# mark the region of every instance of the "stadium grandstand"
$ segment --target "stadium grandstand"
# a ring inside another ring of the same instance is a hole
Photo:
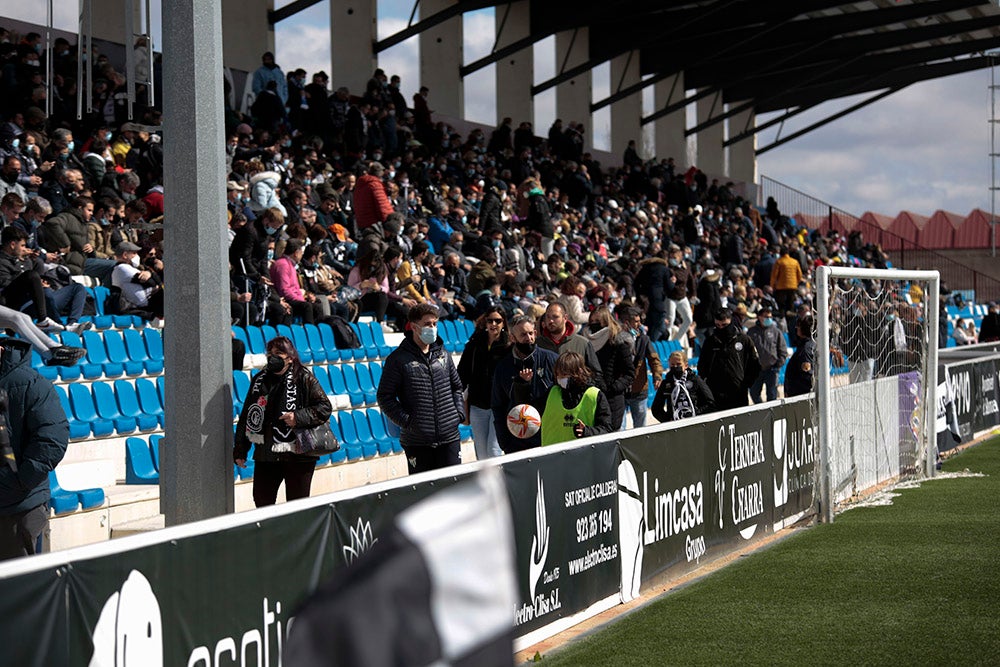
[[[695,373],[721,308],[744,330],[771,325],[770,310],[783,342],[774,377],[781,398],[789,359],[805,343],[797,324],[816,314],[817,267],[937,270],[941,276],[940,320],[926,324],[928,296],[916,281],[903,283],[880,308],[937,328],[940,348],[974,344],[1000,296],[1000,276],[983,262],[973,267],[959,251],[987,251],[993,230],[989,211],[853,214],[757,173],[756,157],[796,137],[757,147],[757,132],[829,100],[869,93],[859,108],[912,84],[995,65],[988,51],[1000,46],[1000,12],[994,3],[973,1],[615,2],[424,0],[400,32],[378,38],[378,4],[331,1],[330,72],[274,61],[274,26],[317,2],[297,0],[276,9],[272,0],[223,0],[211,26],[164,16],[164,45],[153,44],[149,8],[124,18],[120,1],[86,0],[76,31],[0,16],[0,225],[24,229],[32,267],[49,290],[73,282],[87,289],[81,316],[62,303],[47,334],[63,346],[87,349],[75,365],[52,366],[35,350],[31,367],[54,385],[71,428],[67,455],[50,474],[50,528],[44,550],[57,551],[224,513],[198,506],[200,496],[229,495],[222,505],[238,512],[252,509],[253,460],[244,468],[232,464],[233,433],[254,376],[266,366],[266,342],[279,335],[290,339],[334,406],[330,424],[343,447],[317,460],[313,497],[406,477],[407,465],[396,427],[379,409],[377,396],[384,363],[405,337],[407,309],[426,301],[439,307],[441,340],[457,364],[489,308],[540,320],[548,305],[560,302],[584,336],[599,339],[592,312],[638,312],[645,330],[662,365],[679,352]],[[495,65],[497,126],[487,127],[463,118],[463,78]],[[495,43],[489,56],[463,62],[461,15],[487,6],[496,8]],[[379,54],[410,38],[420,40],[420,87],[378,67]],[[554,36],[559,70],[551,79],[535,81],[531,54],[533,44]],[[198,97],[215,79],[171,69],[170,59],[225,65],[215,100]],[[558,119],[548,128],[534,128],[533,99],[554,88]],[[605,99],[591,99],[590,71],[609,61],[616,86]],[[610,151],[594,150],[592,114],[610,107]],[[650,408],[661,380],[642,358],[638,383]],[[284,284],[273,263],[296,256],[294,285]],[[476,458],[472,427],[461,426],[463,462]],[[658,111],[643,116],[640,96],[652,86]],[[652,159],[633,143],[652,127]],[[840,359],[833,372],[847,385],[851,362]],[[170,109],[209,109],[179,122]],[[218,42],[215,55],[206,55],[201,29]],[[698,136],[696,155],[688,153],[687,137]]]

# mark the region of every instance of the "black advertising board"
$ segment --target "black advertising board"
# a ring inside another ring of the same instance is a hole
[[[515,522],[514,528],[521,604],[514,614],[515,634],[523,635],[561,618],[572,615],[619,591],[621,569],[619,560],[617,486],[618,449],[615,442],[603,443],[566,450],[550,456],[516,461],[503,466]]]
[[[973,428],[975,432],[982,432],[1000,425],[1000,412],[997,407],[1000,402],[1000,375],[998,371],[1000,367],[997,359],[986,359],[973,364],[972,382],[974,386],[975,398],[973,421]]]
[[[810,509],[813,502],[813,478],[815,447],[808,403],[803,401],[738,414],[655,434],[622,440],[623,462],[619,474],[622,501],[620,524],[634,527],[621,535],[623,568],[636,567],[643,581],[664,571],[694,569],[706,558],[715,558],[771,532]],[[622,580],[630,580],[626,571]]]

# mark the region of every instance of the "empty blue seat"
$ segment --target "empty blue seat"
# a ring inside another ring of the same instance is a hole
[[[155,416],[162,428],[164,422],[164,414],[161,400],[157,391],[156,386],[151,380],[144,378],[138,378],[135,382],[135,388],[140,408],[145,414]]]
[[[351,397],[352,405],[359,405],[366,402],[366,398],[365,393],[361,387],[356,364],[343,364],[341,367],[347,392]],[[356,403],[354,399],[356,395],[361,397],[360,402]]]
[[[88,438],[91,434],[91,427],[89,423],[78,420],[73,413],[69,399],[63,386],[59,385],[55,385],[55,389],[69,424],[69,436],[70,440],[79,440]]]
[[[350,325],[361,343],[360,347],[351,349],[349,350],[350,354],[350,358],[352,358],[359,361],[364,359],[367,353],[366,347],[361,337],[361,331],[359,323],[351,323]]]
[[[163,434],[154,434],[149,436],[149,444],[155,468],[159,473],[160,469],[160,449],[163,439]]]
[[[339,359],[339,354],[335,354],[331,360],[323,343],[322,337],[316,324],[306,324],[302,326],[306,335],[308,344],[313,356],[314,363],[321,363],[328,360],[335,361]]]
[[[150,359],[162,363],[164,359],[162,338],[161,333],[158,329],[151,327],[147,327],[142,329],[143,336]]]
[[[155,467],[151,450],[149,444],[144,438],[130,437],[126,439],[126,484],[159,484],[159,473]]]
[[[46,366],[39,353],[33,347],[31,350],[31,364],[33,369],[43,377],[53,382],[57,380],[59,376],[59,368],[54,366]],[[77,372],[79,374],[79,366],[74,366]]]
[[[326,366],[321,366],[313,365],[311,370],[322,388],[325,394],[330,395],[334,394],[330,383],[329,374]]]
[[[337,347],[335,337],[331,326],[326,323],[319,323],[317,328],[321,336],[321,339],[329,361],[333,361],[338,359],[342,361],[348,361],[354,358],[354,349],[342,349]]]
[[[133,433],[137,428],[137,420],[133,417],[129,417],[123,414],[118,406],[112,386],[105,382],[99,381],[91,384],[91,389],[98,416],[112,421],[116,432],[121,435]]]
[[[154,360],[150,356],[146,346],[145,340],[140,330],[132,329],[127,329],[122,332],[125,345],[129,358],[134,361],[141,363],[145,371],[145,373],[155,375],[163,372],[163,359]]]
[[[246,331],[242,326],[232,325],[231,329],[234,339],[241,341],[244,345],[247,352],[250,353],[250,346]]]
[[[302,325],[291,325],[291,336],[290,338],[299,354],[300,360],[304,363],[316,363],[326,361],[325,351],[320,350],[321,358],[317,358],[312,351],[307,335]]]
[[[363,445],[357,435],[355,423],[350,411],[343,410],[334,413],[337,417],[339,428],[341,435],[340,440],[342,448],[345,450],[347,460],[352,461],[359,460],[364,458],[364,452]]]
[[[357,377],[355,372],[353,375],[353,386],[348,386],[345,374],[345,370],[351,367],[349,364],[328,366],[331,387],[336,395],[348,395],[352,406],[361,406],[364,402],[364,395],[357,383]]]
[[[91,320],[95,328],[100,329],[107,329],[113,326],[114,322],[111,315],[106,314],[105,309],[106,301],[110,294],[109,288],[102,286],[96,286],[92,288],[95,302],[95,308],[96,314]]]
[[[50,505],[56,515],[68,514],[74,512],[78,509],[80,504],[78,495],[64,490],[60,486],[55,471],[49,471],[50,498]]]
[[[456,332],[454,323],[448,320],[440,320],[438,324],[438,329],[439,335],[443,340],[446,351],[451,352],[464,348],[464,341],[459,341],[457,332]]]
[[[104,344],[107,351],[109,361],[113,363],[120,364],[124,369],[127,376],[138,376],[143,374],[144,370],[143,359],[133,360],[129,355],[121,333],[116,330],[110,330],[103,333]],[[137,331],[132,328],[127,331]],[[142,355],[148,357],[148,354]]]
[[[367,411],[368,421],[373,437],[378,444],[379,454],[387,454],[395,451],[399,451],[399,439],[388,435],[385,425],[384,417],[381,412],[374,408],[369,408]]]
[[[233,390],[235,399],[238,401],[241,409],[250,388],[251,378],[248,372],[240,370],[233,370]]]
[[[88,330],[83,333],[82,339],[87,351],[87,355],[89,362],[100,366],[105,377],[113,378],[122,376],[125,373],[123,364],[114,362],[109,358],[104,342],[102,334],[96,331]],[[95,378],[100,376],[88,375],[86,366],[83,371],[85,377]],[[65,332],[63,336],[65,343]]]
[[[387,344],[381,324],[376,322],[371,325],[371,330],[374,342],[379,348],[380,357],[387,357],[395,348]]]
[[[369,364],[363,363],[354,365],[354,369],[357,373],[359,383],[359,387],[364,395],[366,404],[374,406],[377,402],[377,386],[374,382],[369,368]]]
[[[136,387],[127,380],[115,380],[113,385],[119,408],[123,416],[134,418],[140,431],[149,431],[156,430],[159,425],[159,418],[160,414],[148,414],[143,411],[139,402]]]
[[[115,429],[115,424],[109,419],[103,418],[98,415],[90,388],[81,384],[70,384],[69,389],[69,399],[73,413],[79,421],[89,423],[93,436],[100,437],[111,435]]]
[[[245,328],[248,345],[248,352],[255,354],[266,354],[266,342],[260,327],[256,326],[249,326]]]
[[[265,324],[260,326],[261,332],[265,341],[265,344],[271,340],[279,335],[278,331],[274,327],[270,325]]]
[[[105,494],[103,488],[89,488],[75,491],[80,501],[81,509],[85,510],[103,506],[105,499]]]
[[[367,413],[363,410],[353,410],[352,416],[355,426],[356,433],[359,441],[362,445],[363,454],[365,458],[372,458],[380,453],[379,444],[373,436],[369,423]],[[391,444],[388,450],[391,451]]]
[[[372,332],[372,325],[367,322],[359,322],[356,327],[361,345],[361,349],[363,349],[366,357],[372,360],[379,358],[381,352],[379,346],[375,343]]]

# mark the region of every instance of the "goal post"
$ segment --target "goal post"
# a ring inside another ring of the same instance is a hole
[[[939,272],[821,266],[817,268],[816,293],[815,415],[819,445],[818,488],[819,516],[823,522],[832,522],[837,504],[859,497],[905,477],[933,476],[936,464],[935,419],[940,279]]]

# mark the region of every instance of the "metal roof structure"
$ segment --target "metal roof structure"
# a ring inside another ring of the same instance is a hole
[[[697,91],[641,119],[644,125],[709,95],[715,98],[709,119],[687,130],[689,135],[750,109],[757,114],[780,112],[776,117],[752,127],[731,128],[728,145],[830,100],[869,93],[873,96],[756,150],[760,154],[918,82],[988,67],[995,63],[989,51],[1000,48],[1000,7],[987,0],[866,0],[858,3],[833,0],[702,0],[698,1],[614,0],[583,2],[576,0],[540,0],[530,4],[530,35],[503,48],[496,48],[487,56],[459,66],[463,77],[557,33],[589,28],[589,59],[573,68],[558,62],[556,76],[532,86],[533,96],[582,74],[615,57],[630,53],[638,58],[643,81],[631,86],[612,85],[611,95],[590,105],[593,112],[683,71],[685,88]],[[511,3],[485,0],[460,0],[443,11],[417,19],[419,0],[414,2],[408,27],[372,45],[376,54],[462,13],[494,7],[500,32]],[[315,4],[320,0],[298,0],[270,14],[272,24]]]

